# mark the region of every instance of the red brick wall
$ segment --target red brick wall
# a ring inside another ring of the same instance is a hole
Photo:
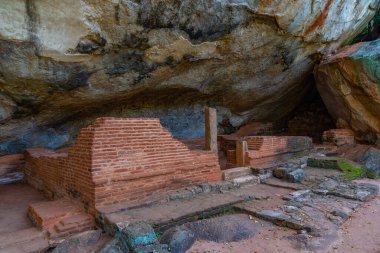
[[[294,136],[248,136],[239,138],[233,137],[229,138],[228,136],[221,136],[220,139],[221,146],[225,153],[227,158],[227,168],[236,167],[236,154],[235,150],[225,150],[232,147],[233,147],[237,140],[245,140],[248,146],[247,165],[254,164],[256,160],[261,158],[272,157],[283,154],[297,152],[305,150],[312,148],[312,139],[308,137]],[[234,148],[236,150],[236,144]]]
[[[354,132],[348,129],[330,129],[332,130],[325,131],[323,134],[323,141],[333,143],[339,146],[347,144],[354,144],[355,142]]]
[[[38,175],[48,189],[53,189],[63,187],[68,194],[81,200],[91,212],[95,209],[119,202],[144,201],[152,196],[171,190],[194,184],[221,180],[221,172],[216,155],[208,151],[190,150],[181,142],[173,138],[171,134],[161,125],[158,119],[133,119],[99,118],[94,124],[82,130],[76,144],[70,149],[66,163],[58,163],[51,157],[40,157],[32,159],[27,159],[29,170]],[[48,167],[50,168],[50,172],[46,172]],[[54,171],[64,171],[59,173]],[[55,178],[55,187],[53,178]]]
[[[36,148],[38,149],[30,149],[25,152],[25,157],[26,163],[24,171],[26,178],[30,184],[36,188],[45,192],[48,196],[52,198],[56,198],[64,196],[66,192],[65,189],[65,180],[68,179],[66,174],[67,160],[67,154],[63,153],[56,153],[50,150],[42,149]]]

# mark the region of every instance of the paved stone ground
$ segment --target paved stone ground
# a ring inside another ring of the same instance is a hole
[[[158,204],[151,206],[135,209],[104,213],[104,222],[107,224],[115,224],[127,221],[130,223],[137,223],[143,221],[150,224],[158,230],[162,231],[177,224],[182,224],[186,222],[209,217],[218,213],[222,213],[226,210],[231,209],[234,204],[246,201],[252,199],[259,199],[276,198],[280,199],[281,195],[289,193],[291,190],[279,188],[274,191],[270,190],[272,187],[265,185],[247,185],[245,187],[221,193],[210,193],[197,195],[192,198],[173,201],[163,204]]]
[[[271,185],[262,184],[258,185],[246,185],[240,188],[234,188],[218,193],[213,192],[197,194],[192,197],[135,209],[112,212],[104,214],[104,220],[106,224],[112,224],[117,227],[121,225],[125,227],[142,222],[150,224],[155,228],[157,232],[162,232],[172,227],[183,225],[188,228],[192,228],[198,224],[198,220],[212,217],[233,210],[249,214],[252,219],[264,224],[263,219],[271,222],[277,227],[290,228],[292,232],[287,233],[286,240],[290,242],[293,250],[323,251],[329,248],[331,244],[339,239],[339,229],[364,203],[373,199],[378,193],[378,187],[368,184],[360,184],[341,181],[338,174],[317,176],[316,170],[312,170],[312,176],[308,176],[305,182],[294,184],[273,180],[266,181]],[[208,230],[203,225],[202,233],[195,229],[195,237],[203,239],[202,234],[207,233],[214,235],[212,240],[221,241],[219,237],[224,235],[218,231]],[[255,231],[252,236],[256,236],[260,231]],[[233,220],[225,224],[233,224]]]

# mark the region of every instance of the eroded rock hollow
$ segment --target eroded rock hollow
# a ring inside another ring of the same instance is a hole
[[[304,81],[312,71],[319,55],[329,53],[354,37],[373,16],[379,4],[377,0],[357,0],[353,1],[337,0],[274,0],[270,1],[250,0],[159,0],[128,0],[112,1],[90,0],[15,0],[1,2],[0,17],[0,153],[18,152],[28,147],[37,146],[56,148],[71,142],[81,127],[87,125],[99,116],[149,116],[160,117],[163,123],[177,137],[198,137],[203,135],[203,106],[210,105],[217,107],[220,131],[228,131],[251,121],[274,121],[290,113],[297,105],[309,87]]]

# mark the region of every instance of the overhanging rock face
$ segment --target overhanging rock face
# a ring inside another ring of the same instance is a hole
[[[178,137],[198,137],[202,135],[202,107],[206,104],[218,107],[220,124],[229,129],[238,127],[251,120],[276,120],[293,110],[308,88],[305,79],[311,72],[314,66],[316,54],[329,52],[357,33],[363,25],[373,16],[378,5],[377,0],[363,0],[359,1],[333,0],[314,1],[308,0],[235,1],[204,0],[116,1],[84,0],[43,0],[35,1],[15,0],[2,2],[0,14],[0,153],[18,152],[32,146],[55,148],[72,141],[80,129],[101,116],[160,117],[165,125]],[[171,121],[173,117],[178,119],[175,124]]]
[[[131,205],[135,203],[142,203],[149,198],[150,201],[166,191],[201,183],[212,182],[221,180],[221,173],[217,155],[210,151],[198,150],[189,150],[185,144],[173,138],[171,134],[161,125],[158,119],[132,119],[100,118],[92,125],[82,130],[76,144],[66,153],[56,153],[51,151],[31,150],[27,152],[25,174],[29,183],[47,193],[54,198],[65,196],[80,200],[90,213],[94,214],[97,209],[119,203],[127,203]]]
[[[329,57],[319,66],[315,70],[317,81],[317,87],[330,113],[335,119],[341,127],[351,128],[355,133],[356,137],[362,140],[373,142],[378,140],[380,132],[380,79],[379,72],[380,66],[379,62],[380,40],[364,43],[359,43],[346,48],[337,54]]]

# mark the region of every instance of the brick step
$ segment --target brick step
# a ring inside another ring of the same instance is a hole
[[[80,224],[88,223],[92,223],[92,217],[89,215],[82,213],[81,214],[77,214],[72,216],[67,217],[61,220],[59,223],[64,226],[70,226]]]
[[[67,199],[59,199],[61,200],[38,202],[39,203],[34,203],[30,205],[28,211],[28,215],[36,226],[42,229],[47,229],[59,222],[66,217],[68,217],[82,213],[83,211],[77,204]]]
[[[80,233],[85,231],[92,230],[94,229],[95,225],[92,221],[90,221],[85,223],[69,226],[65,226],[60,223],[56,224],[55,224],[53,228],[49,229],[49,238],[53,240],[59,238],[65,238],[71,236],[71,235]]]
[[[16,231],[15,232],[7,233],[0,234],[0,252],[2,252],[2,249],[17,244],[25,243],[38,240],[45,240],[46,238],[46,233],[36,228],[32,227],[32,228],[25,229]]]
[[[81,228],[88,227],[94,227],[94,224],[91,220],[89,221],[82,223],[67,225],[63,225],[60,223],[54,225],[54,227],[55,231],[59,233],[63,233],[71,231],[74,231]]]
[[[252,171],[253,170],[249,167],[236,167],[238,168],[234,168],[226,170],[223,171],[223,176],[224,180],[231,180],[240,177],[248,176],[253,174]]]

